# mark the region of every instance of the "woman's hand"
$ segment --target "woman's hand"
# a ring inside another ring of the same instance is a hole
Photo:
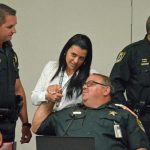
[[[134,117],[138,118],[138,117],[135,112],[134,112],[126,106],[121,104],[115,104],[115,105],[120,107],[130,112]]]
[[[62,94],[62,90],[61,86],[57,85],[51,85],[49,86],[48,86],[47,90],[46,99],[52,102],[56,102],[60,100],[61,99],[63,95]]]
[[[60,85],[50,85],[49,87],[48,85],[47,92],[51,94],[56,93],[62,93],[62,89]]]

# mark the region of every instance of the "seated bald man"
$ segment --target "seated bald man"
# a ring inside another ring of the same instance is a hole
[[[139,150],[149,150],[149,144],[143,127],[140,121],[136,118],[129,112],[111,103],[111,96],[112,88],[111,83],[108,77],[100,74],[93,74],[89,76],[84,85],[82,94],[83,104],[79,104],[79,105],[68,108],[62,110],[57,112],[53,112],[54,102],[45,103],[45,102],[40,105],[35,113],[32,125],[32,131],[39,135],[64,136],[91,137],[95,137],[95,144],[96,150]]]

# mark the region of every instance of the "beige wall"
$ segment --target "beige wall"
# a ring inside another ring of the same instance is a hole
[[[36,83],[45,64],[50,60],[57,60],[60,52],[62,48],[67,41],[70,37],[77,33],[82,33],[87,35],[91,38],[93,45],[94,52],[93,57],[93,67],[103,74],[109,75],[111,69],[118,53],[125,46],[130,43],[131,28],[131,0],[62,0],[0,0],[1,3],[7,4],[15,8],[17,11],[18,22],[17,27],[17,33],[14,37],[13,42],[15,50],[19,56],[20,68],[20,76],[27,94],[29,118],[31,122],[35,109],[34,105],[32,107],[30,96],[33,89]],[[145,23],[147,18],[150,14],[149,13],[150,0],[133,0],[133,41],[138,40],[143,38],[145,34]],[[18,142],[18,150],[35,150],[35,135],[29,144],[22,145],[19,143],[20,137],[20,121],[18,121],[16,133],[16,139]]]

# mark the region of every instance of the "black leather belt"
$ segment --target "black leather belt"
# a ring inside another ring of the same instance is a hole
[[[6,108],[0,108],[0,120],[2,120],[8,118],[8,117],[10,114],[10,109]]]
[[[147,112],[150,112],[150,105],[146,105],[144,110]]]

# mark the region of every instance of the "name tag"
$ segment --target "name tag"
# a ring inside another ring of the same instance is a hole
[[[122,134],[121,130],[120,125],[116,124],[114,124],[114,130],[116,139],[117,138],[122,138]]]

